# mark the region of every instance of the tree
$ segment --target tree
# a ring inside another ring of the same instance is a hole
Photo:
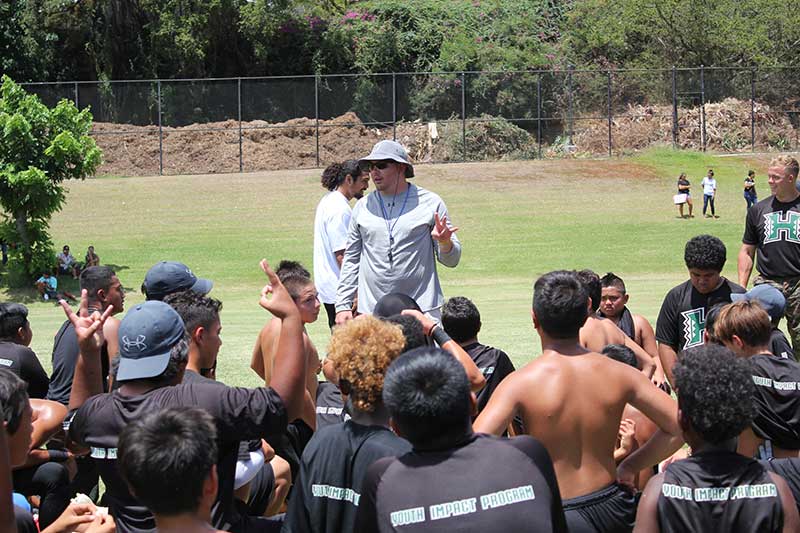
[[[88,109],[78,110],[72,102],[63,100],[51,109],[41,103],[37,96],[29,94],[7,76],[3,76],[0,91],[0,206],[3,210],[0,234],[6,241],[17,244],[12,250],[12,258],[26,275],[31,276],[53,267],[54,253],[48,230],[48,223],[51,216],[63,206],[66,190],[62,182],[68,179],[82,179],[93,174],[101,163],[102,153],[89,134],[93,117]]]

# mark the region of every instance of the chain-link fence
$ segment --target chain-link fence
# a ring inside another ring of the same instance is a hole
[[[50,106],[66,97],[80,107],[90,106],[95,120],[93,135],[104,151],[103,174],[134,175],[252,171],[285,168],[310,168],[364,155],[378,139],[394,138],[405,144],[416,162],[432,162],[551,158],[575,155],[612,156],[660,144],[689,149],[724,151],[791,151],[800,149],[800,70],[787,68],[755,69],[704,67],[636,70],[583,70],[492,72],[441,72],[214,79],[34,83],[23,84]]]

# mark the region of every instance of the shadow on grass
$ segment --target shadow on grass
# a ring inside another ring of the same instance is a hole
[[[9,300],[15,302],[25,304],[31,304],[36,302],[43,301],[32,281],[30,286],[22,285],[10,285],[7,265],[0,266],[0,290],[5,290]],[[76,298],[80,298],[80,284],[79,279],[74,279],[69,275],[57,275],[58,283],[58,293],[67,292],[75,296]],[[131,269],[126,265],[118,265],[109,263],[104,265],[109,267],[117,274],[121,271]],[[135,287],[122,287],[126,292],[138,290]],[[57,300],[53,300],[54,305],[58,305]]]

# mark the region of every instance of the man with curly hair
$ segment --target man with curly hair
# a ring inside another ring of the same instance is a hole
[[[324,305],[328,318],[328,325],[332,328],[335,323],[335,308],[336,294],[352,211],[349,204],[350,200],[362,198],[369,184],[369,173],[362,171],[357,160],[348,160],[342,163],[333,163],[324,170],[321,179],[322,186],[329,191],[320,201],[316,209],[314,225],[314,248],[313,263],[314,277],[320,301]]]
[[[782,154],[771,161],[768,168],[768,181],[772,194],[748,210],[742,244],[738,257],[738,280],[746,288],[756,259],[758,274],[753,281],[754,285],[768,283],[782,291],[786,299],[785,314],[795,356],[800,360],[800,193],[796,188],[800,166],[796,158]]]
[[[750,424],[755,412],[751,399],[755,393],[749,365],[722,347],[710,344],[686,350],[674,369],[679,407],[679,423],[685,439],[692,449],[692,455],[685,459],[671,463],[664,472],[652,478],[646,487],[639,505],[635,531],[648,532],[724,531],[729,532],[794,532],[800,530],[800,521],[794,499],[784,479],[768,471],[756,460],[736,453],[736,437]]]
[[[348,410],[351,416],[346,422],[321,429],[310,442],[302,456],[299,479],[295,483],[284,528],[288,532],[305,532],[310,531],[335,533],[353,530],[364,478],[368,467],[381,457],[402,455],[410,450],[410,444],[393,433],[389,428],[389,415],[381,397],[385,373],[390,364],[401,354],[405,345],[405,338],[399,326],[365,315],[334,330],[328,351],[328,357],[337,372],[342,393],[348,396]]]
[[[658,343],[658,353],[664,371],[671,385],[673,383],[672,368],[683,350],[703,344],[706,318],[706,314],[711,306],[721,302],[730,303],[732,293],[744,293],[746,289],[720,275],[726,261],[726,247],[720,239],[711,235],[699,235],[689,240],[685,245],[684,260],[689,273],[689,280],[671,289],[664,298],[656,324],[656,339]]]
[[[720,312],[714,326],[715,337],[738,357],[747,359],[752,367],[752,378],[755,385],[754,396],[756,412],[753,422],[740,436],[738,451],[748,457],[758,456],[765,460],[775,457],[798,457],[800,453],[800,393],[795,385],[800,381],[800,364],[793,359],[779,357],[770,352],[771,322],[767,313],[758,302],[743,300],[725,306]]]

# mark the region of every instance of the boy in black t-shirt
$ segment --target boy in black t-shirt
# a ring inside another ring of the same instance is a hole
[[[781,290],[786,299],[785,315],[796,359],[800,359],[800,194],[796,187],[800,165],[796,159],[787,155],[781,155],[771,161],[768,168],[768,181],[772,194],[748,210],[742,244],[738,258],[738,277],[740,285],[747,287],[757,253],[757,267],[759,274],[753,281],[754,285],[767,283]]]
[[[754,287],[749,291],[743,294],[731,294],[732,303],[742,300],[749,300],[758,302],[765,310],[769,315],[771,322],[770,353],[779,357],[794,359],[794,353],[790,344],[783,332],[779,328],[779,324],[784,314],[786,302],[785,298],[780,290],[768,284],[762,284]]]
[[[709,307],[720,302],[731,302],[731,293],[744,293],[745,289],[721,276],[721,272],[726,262],[726,247],[719,238],[709,235],[700,235],[689,240],[685,247],[684,259],[690,279],[670,290],[665,297],[658,316],[656,327],[656,337],[659,355],[664,371],[669,381],[673,384],[672,369],[681,351],[691,347],[703,344],[706,316]]]
[[[318,430],[302,454],[299,477],[295,483],[283,531],[288,533],[319,532],[339,533],[353,531],[365,474],[369,466],[379,458],[400,456],[411,450],[410,444],[389,430],[389,416],[381,397],[384,375],[391,362],[399,356],[406,344],[403,334],[398,326],[370,316],[362,316],[334,329],[328,352],[328,360],[335,370],[343,393],[347,395],[350,420]]]
[[[488,401],[491,395],[500,382],[515,369],[513,364],[505,352],[499,349],[479,343],[477,337],[482,325],[479,311],[472,301],[464,297],[453,297],[446,301],[441,310],[441,322],[447,334],[461,346],[469,355],[478,367],[486,380],[486,384],[477,394],[477,410],[479,414]]]
[[[671,463],[664,472],[652,478],[646,487],[638,508],[635,532],[654,532],[720,531],[729,532],[796,532],[800,526],[800,521],[793,497],[785,481],[779,476],[769,472],[755,460],[736,453],[736,438],[749,423],[754,413],[753,405],[749,400],[754,393],[748,364],[735,358],[725,347],[706,345],[686,351],[674,369],[679,407],[679,422],[686,441],[692,447],[692,455],[685,459]]]
[[[728,305],[721,310],[714,326],[714,333],[718,340],[741,358],[747,358],[752,367],[752,378],[755,385],[754,396],[756,411],[752,426],[743,432],[739,439],[738,451],[749,457],[758,456],[763,459],[774,457],[798,457],[800,453],[800,393],[797,389],[797,384],[800,380],[800,364],[793,359],[778,357],[769,352],[771,325],[768,315],[757,302],[744,300]]]
[[[389,457],[377,461],[369,468],[360,497],[355,532],[419,531],[476,531],[566,531],[558,485],[549,455],[540,442],[528,436],[503,439],[472,433],[471,417],[476,403],[463,368],[450,354],[439,349],[424,347],[405,353],[391,365],[384,381],[383,400],[391,416],[392,429],[412,443],[413,451],[397,458]]]
[[[29,397],[42,399],[46,397],[49,385],[49,379],[36,355],[29,347],[32,337],[32,332],[28,318],[28,310],[24,305],[10,302],[0,303],[0,367],[8,368],[27,383]]]
[[[147,415],[127,426],[120,435],[118,460],[121,474],[133,493],[154,515],[157,527],[162,531],[179,531],[187,533],[205,533],[217,530],[211,526],[211,509],[216,499],[218,484],[216,464],[217,456],[217,430],[213,417],[200,408],[185,407],[164,409]]]

